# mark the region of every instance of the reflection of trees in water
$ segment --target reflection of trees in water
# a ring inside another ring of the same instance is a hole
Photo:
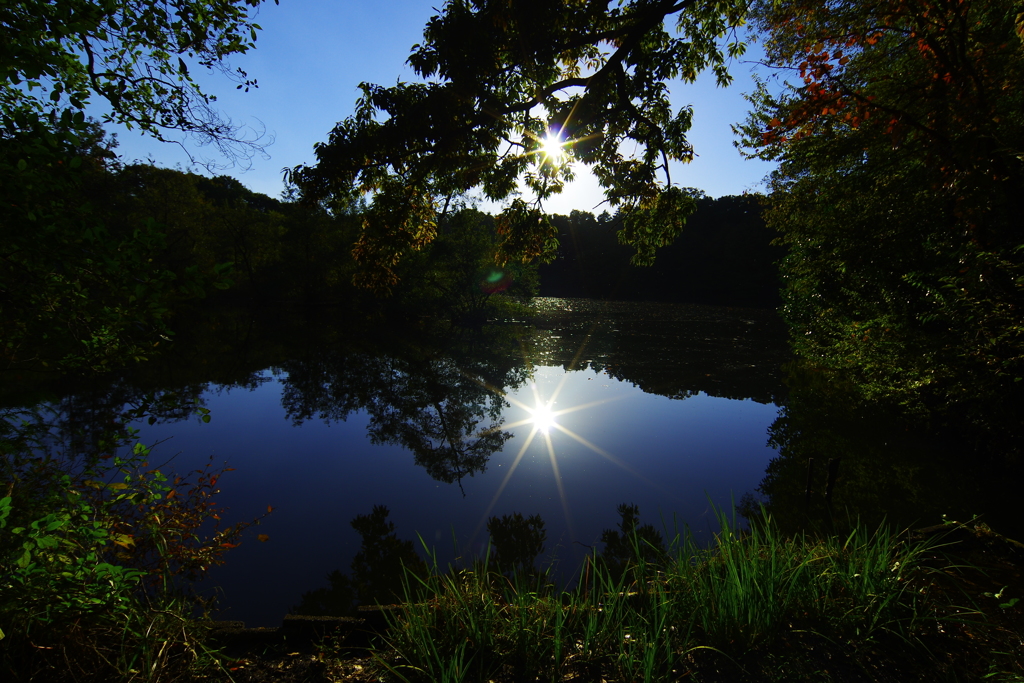
[[[294,614],[311,615],[345,615],[352,612],[355,604],[389,604],[403,601],[405,571],[424,578],[428,567],[417,554],[411,541],[398,539],[394,523],[388,520],[389,508],[377,504],[369,515],[357,515],[349,524],[361,536],[361,545],[351,564],[349,576],[336,569],[327,575],[328,586],[308,591],[301,596],[300,603],[291,609]]]
[[[352,614],[356,605],[387,604],[404,601],[406,582],[414,577],[425,578],[430,571],[437,572],[438,566],[428,566],[417,554],[411,541],[399,539],[394,523],[388,520],[389,508],[376,504],[370,514],[356,516],[349,525],[360,534],[361,544],[351,563],[349,575],[335,569],[326,575],[327,585],[303,593],[298,604],[291,609],[293,614],[342,616]],[[537,570],[537,562],[544,552],[546,539],[545,522],[538,513],[525,518],[520,512],[490,517],[487,521],[490,557],[486,565],[491,572],[552,580],[550,570]],[[617,509],[620,519],[617,529],[605,529],[600,537],[605,548],[592,559],[603,563],[615,576],[621,576],[630,565],[638,562],[657,563],[667,558],[668,553],[661,535],[651,524],[640,524],[638,506],[622,503]],[[467,569],[482,571],[485,565],[483,557],[466,557],[467,567],[450,566],[448,571],[457,572]]]
[[[424,468],[432,478],[447,483],[462,483],[462,477],[484,471],[491,455],[501,449],[512,434],[499,430],[504,421],[502,413],[508,404],[501,395],[488,388],[477,378],[469,376],[449,357],[423,362],[404,371],[393,372],[381,385],[379,392],[372,396],[367,409],[371,417],[369,433],[374,444],[388,443],[402,445],[414,454],[416,464]]]
[[[536,561],[543,551],[546,539],[545,522],[538,513],[525,518],[519,511],[508,515],[490,517],[487,521],[487,528],[490,538],[494,567],[504,573],[534,574],[536,570]]]
[[[635,385],[645,392],[677,399],[684,399],[703,392],[710,396],[782,404],[785,394],[780,367],[789,357],[784,328],[773,311],[746,309],[732,309],[704,306],[565,299],[540,300],[535,324],[544,331],[537,333],[536,348],[545,365],[560,365],[570,371],[589,369]]]
[[[663,538],[653,525],[648,523],[641,525],[638,505],[623,503],[616,508],[620,518],[617,530],[607,529],[603,531],[600,538],[605,547],[600,557],[612,576],[618,578],[624,574],[628,566],[640,560],[649,564],[657,564],[666,558],[667,552]]]
[[[150,424],[180,421],[196,414],[196,409],[202,407],[201,395],[207,385],[185,385],[176,388],[149,392],[130,382],[118,378],[103,385],[78,389],[51,401],[45,401],[29,407],[12,407],[0,409],[0,439],[19,452],[39,455],[56,454],[70,462],[86,458],[92,459],[110,454],[128,438],[131,421],[146,419]]]
[[[884,519],[899,526],[938,524],[944,514],[959,520],[983,513],[989,525],[1012,536],[1022,532],[1015,502],[1018,496],[1014,482],[1020,482],[1020,465],[994,445],[1000,440],[971,429],[942,414],[907,413],[899,404],[858,400],[856,388],[835,376],[793,367],[790,376],[790,400],[770,429],[770,444],[780,451],[771,462],[757,491],[766,510],[785,530],[857,520],[873,525]],[[747,517],[760,515],[757,497],[747,495],[740,506]],[[825,497],[831,478],[833,486],[830,504]],[[830,478],[830,460],[834,469]]]
[[[328,320],[295,319],[286,315],[270,320],[230,308],[220,314],[204,313],[194,325],[186,325],[188,338],[166,354],[124,376],[109,377],[51,388],[46,397],[27,383],[17,391],[5,384],[2,398],[16,402],[21,395],[25,404],[40,401],[36,407],[11,409],[10,424],[32,423],[31,433],[42,445],[55,443],[55,437],[45,435],[59,432],[63,448],[91,453],[105,448],[92,434],[106,433],[108,426],[146,418],[150,424],[185,420],[204,406],[203,394],[237,388],[252,390],[271,380],[264,368],[282,374],[282,404],[293,426],[317,418],[330,422],[345,420],[353,411],[366,410],[370,416],[369,436],[376,443],[398,444],[412,451],[416,462],[438,481],[461,484],[464,477],[483,471],[490,456],[501,449],[510,435],[500,429],[505,402],[500,392],[517,389],[528,376],[519,337],[520,327],[502,326],[476,331],[447,330],[444,338],[421,330],[367,334],[356,338]],[[414,336],[419,345],[407,343]]]
[[[421,351],[386,354],[319,352],[310,357],[288,361],[280,367],[288,374],[283,381],[282,401],[286,414],[295,426],[315,417],[328,422],[345,420],[354,411],[365,410],[370,418],[368,433],[374,444],[398,444],[414,453],[415,462],[437,481],[462,484],[463,478],[484,470],[489,459],[512,435],[500,429],[504,421],[502,413],[508,405],[501,392],[519,387],[528,375],[525,364],[512,349],[475,344],[468,354],[465,347],[427,355]]]
[[[282,381],[282,403],[287,417],[295,427],[315,418],[321,419],[326,423],[346,420],[349,415],[365,406],[374,387],[379,382],[383,369],[379,367],[380,358],[364,353],[338,353],[331,349],[319,349],[315,353],[281,363],[280,368],[288,374]]]
[[[263,373],[283,347],[261,340],[251,312],[245,309],[219,309],[197,312],[182,322],[174,343],[160,349],[162,353],[147,361],[115,373],[84,377],[4,372],[0,377],[0,439],[29,439],[36,450],[59,449],[65,455],[100,454],[106,447],[104,440],[114,434],[124,438],[129,422],[143,421],[153,424],[173,423],[191,418],[205,405],[204,395],[238,388],[252,391],[272,379]]]

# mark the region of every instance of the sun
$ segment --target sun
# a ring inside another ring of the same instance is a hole
[[[558,134],[550,134],[540,140],[540,151],[543,156],[543,161],[554,165],[558,165],[566,158],[567,154],[565,148],[566,143]]]

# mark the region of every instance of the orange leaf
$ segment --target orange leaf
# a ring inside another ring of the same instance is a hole
[[[265,543],[269,540],[269,535],[265,534],[259,534],[257,537],[258,541]]]

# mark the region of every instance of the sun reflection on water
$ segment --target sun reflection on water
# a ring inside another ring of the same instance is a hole
[[[557,425],[555,412],[548,403],[539,404],[532,408],[528,408],[530,415],[530,420],[537,430],[544,434],[548,434],[552,428],[556,427]]]
[[[566,369],[550,394],[546,396],[536,380],[529,386],[530,398],[528,403],[491,386],[491,390],[499,393],[511,404],[525,413],[524,418],[502,425],[500,429],[514,429],[518,427],[529,427],[529,431],[517,452],[474,532],[474,537],[481,532],[498,501],[535,439],[541,439],[552,468],[553,479],[560,499],[568,531],[572,537],[576,536],[568,501],[559,464],[558,452],[565,449],[556,449],[556,441],[563,436],[568,437],[655,489],[664,490],[661,486],[628,465],[624,461],[560,422],[559,417],[588,409],[626,397],[622,395],[572,405],[565,408],[555,408],[570,373]],[[582,351],[581,347],[572,365],[576,365]],[[531,367],[531,371],[536,371],[537,367]]]

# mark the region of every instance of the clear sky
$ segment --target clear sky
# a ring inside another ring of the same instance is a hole
[[[314,162],[313,144],[325,140],[334,124],[352,114],[360,82],[367,81],[384,85],[415,78],[405,62],[413,45],[422,41],[423,27],[443,0],[280,0],[280,5],[263,4],[255,21],[261,25],[256,49],[231,61],[257,80],[260,88],[244,93],[218,74],[201,81],[206,92],[218,96],[218,109],[237,123],[265,129],[275,142],[265,149],[270,158],[255,157],[249,170],[229,168],[219,172],[234,176],[252,190],[276,197],[283,191],[282,168]],[[683,186],[700,188],[713,197],[759,190],[763,178],[772,168],[768,163],[743,160],[735,149],[730,124],[742,121],[747,108],[741,94],[754,89],[749,77],[754,64],[742,61],[733,63],[734,84],[728,89],[716,88],[713,77],[705,75],[695,84],[675,83],[671,88],[673,105],[693,104],[695,112],[690,138],[698,157],[693,163],[672,168],[672,181]],[[162,166],[188,168],[189,158],[180,147],[144,138],[139,133],[108,128],[118,133],[119,153],[126,162],[149,159]],[[577,172],[578,180],[559,197],[544,203],[547,212],[568,214],[573,209],[600,212],[604,207],[596,207],[603,198],[592,175]],[[192,149],[196,153],[218,161],[215,148]]]

